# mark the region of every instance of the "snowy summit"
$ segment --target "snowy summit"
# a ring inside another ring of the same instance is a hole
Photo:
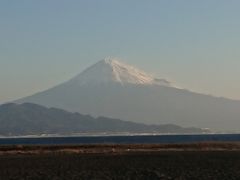
[[[114,58],[106,58],[102,60],[93,65],[71,80],[72,81],[76,82],[81,85],[92,84],[112,83],[112,82],[116,83],[120,83],[122,85],[129,84],[150,85],[158,85],[171,86],[170,82],[164,79],[159,79],[155,78],[151,75],[130,65],[120,62]]]

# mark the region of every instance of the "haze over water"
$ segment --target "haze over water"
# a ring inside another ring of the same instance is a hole
[[[203,143],[210,142],[240,142],[240,134],[209,134],[207,135],[157,135],[153,136],[149,135],[129,136],[97,136],[75,137],[48,137],[38,138],[34,137],[30,138],[0,138],[0,145],[64,145],[69,144],[67,145],[100,144],[161,144],[184,143],[198,143],[205,142]]]

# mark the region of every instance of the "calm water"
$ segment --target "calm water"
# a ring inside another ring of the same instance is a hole
[[[146,136],[110,136],[88,137],[55,137],[33,138],[0,138],[0,145],[52,145],[75,144],[96,144],[107,143],[128,144],[141,143],[145,144],[158,143],[187,143],[196,142],[217,141],[232,142],[239,141],[240,143],[240,134],[214,134],[209,135],[168,135]]]

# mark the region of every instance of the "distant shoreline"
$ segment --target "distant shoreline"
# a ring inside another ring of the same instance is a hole
[[[104,133],[96,134],[90,134],[86,133],[67,135],[53,134],[35,135],[28,135],[4,136],[0,135],[0,139],[4,139],[19,138],[57,138],[80,137],[110,137],[129,136],[167,136],[173,136],[178,135],[182,136],[195,135],[239,135],[240,133],[240,132],[232,133],[222,133],[216,132],[218,133],[211,132],[213,133],[116,133],[108,134]]]

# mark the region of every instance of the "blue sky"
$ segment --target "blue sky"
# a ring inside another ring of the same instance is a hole
[[[240,0],[203,0],[199,1],[187,0],[98,0],[10,0],[0,0],[0,102],[5,102],[46,89],[64,81],[79,73],[88,66],[108,56],[121,58],[125,62],[136,66],[159,77],[167,78],[182,87],[199,92],[236,99],[240,99],[240,85],[239,81],[240,73],[240,19]]]

